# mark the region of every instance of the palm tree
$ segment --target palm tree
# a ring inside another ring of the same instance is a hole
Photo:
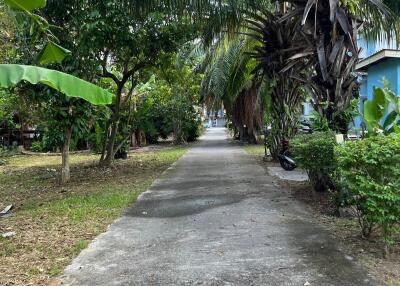
[[[221,101],[227,112],[228,117],[232,121],[236,137],[256,144],[258,135],[262,129],[263,123],[263,117],[265,106],[265,98],[266,94],[260,92],[260,87],[261,79],[259,75],[252,73],[256,65],[256,61],[250,57],[249,51],[253,50],[253,45],[257,42],[245,38],[242,36],[231,40],[225,39],[209,52],[212,56],[206,58],[206,64],[205,75],[202,84],[201,94],[203,101],[209,106],[220,106]]]
[[[302,81],[311,92],[314,108],[322,118],[325,118],[333,130],[338,127],[338,132],[347,133],[348,122],[344,121],[338,126],[338,119],[343,111],[348,107],[358,86],[355,68],[358,61],[359,50],[357,46],[357,34],[363,32],[375,37],[380,36],[382,27],[387,30],[389,35],[391,30],[395,28],[392,15],[380,1],[372,0],[362,0],[357,2],[357,9],[353,6],[340,5],[339,2],[308,0],[288,0],[290,7],[288,15],[301,19],[304,41],[310,43],[308,48],[312,47],[313,54],[303,53],[302,57],[297,57],[295,61],[307,59],[305,60],[313,62],[314,72],[310,77]],[[376,25],[373,27],[367,27],[372,21]]]
[[[290,136],[294,133],[296,119],[294,115],[301,97],[302,86],[311,92],[315,110],[334,127],[338,116],[349,104],[357,87],[356,76],[354,72],[359,53],[356,41],[356,34],[361,31],[377,38],[383,29],[389,36],[395,27],[395,18],[384,3],[396,8],[395,0],[354,0],[345,2],[333,0],[278,0],[275,9],[271,12],[269,1],[243,0],[216,1],[208,0],[185,0],[173,1],[151,0],[131,0],[137,12],[155,8],[159,5],[169,5],[173,11],[190,16],[196,21],[202,21],[213,24],[207,26],[206,42],[212,43],[214,38],[219,35],[221,31],[243,33],[257,40],[261,46],[255,45],[252,55],[258,62],[257,69],[270,81],[275,83],[272,92],[272,116],[274,120],[273,143],[272,154],[277,154],[281,139]],[[341,129],[347,129],[345,123]]]

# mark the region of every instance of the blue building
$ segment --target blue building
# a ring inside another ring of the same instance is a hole
[[[361,83],[359,92],[360,96],[359,109],[361,114],[363,110],[364,101],[371,99],[374,87],[383,87],[382,79],[385,78],[389,81],[390,87],[396,94],[400,94],[400,50],[397,45],[395,36],[388,41],[383,35],[380,40],[371,39],[367,39],[362,35],[360,35],[357,40],[359,48],[361,49],[360,60],[356,66],[356,70],[360,77],[359,79]],[[303,102],[303,116],[307,118],[311,117],[313,113],[313,108],[310,102]],[[355,126],[350,126],[353,127],[359,128],[362,121],[362,117],[357,117],[354,121]]]
[[[361,84],[360,89],[360,111],[363,111],[363,102],[372,98],[373,88],[376,87],[382,87],[382,79],[385,78],[389,81],[390,87],[396,94],[400,94],[400,51],[397,46],[395,37],[389,40],[384,37],[380,40],[375,40],[367,39],[363,36],[359,36],[358,41],[358,45],[361,49],[360,60],[356,68],[360,75]],[[355,123],[356,127],[359,127],[362,119],[360,118],[356,118]]]

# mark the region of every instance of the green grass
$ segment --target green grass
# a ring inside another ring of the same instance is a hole
[[[16,247],[14,243],[12,238],[6,238],[0,237],[0,245],[2,246],[0,249],[0,258],[10,256],[14,254],[16,250]]]
[[[97,166],[98,155],[72,155],[71,174],[72,180],[67,186],[60,186],[58,182],[60,158],[43,156],[13,156],[7,158],[8,164],[0,167],[0,208],[11,203],[15,205],[14,216],[0,220],[0,233],[8,231],[16,231],[16,236],[6,239],[0,238],[0,285],[6,285],[10,280],[19,285],[46,285],[51,277],[59,275],[72,258],[85,248],[94,237],[105,230],[112,221],[121,215],[121,212],[137,198],[139,194],[146,190],[156,178],[160,177],[162,172],[186,152],[187,147],[171,147],[152,152],[138,153],[131,153],[128,160],[116,161],[111,168],[105,169]]]
[[[248,154],[259,157],[260,156],[264,156],[265,153],[264,146],[263,144],[259,145],[244,145],[243,148]]]
[[[73,252],[76,254],[78,254],[84,249],[88,246],[88,242],[85,240],[77,240],[74,245],[73,248]]]
[[[53,265],[48,271],[48,274],[52,277],[58,276],[60,273],[61,275],[62,269],[61,267],[57,265]]]

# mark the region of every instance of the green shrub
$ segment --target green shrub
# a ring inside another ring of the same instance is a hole
[[[202,134],[203,130],[203,125],[202,127],[201,121],[193,119],[192,121],[188,122],[186,130],[186,141],[188,142],[192,142],[196,141],[198,137]]]
[[[364,236],[368,236],[375,227],[377,226],[380,231],[381,236],[387,247],[394,243],[394,235],[399,232],[400,214],[400,135],[392,135],[390,136],[374,136],[360,141],[352,142],[348,142],[343,146],[336,147],[335,152],[338,162],[338,167],[337,171],[340,185],[352,195],[352,204],[356,206],[360,225]]]
[[[90,148],[91,151],[95,153],[101,153],[103,145],[104,133],[104,131],[100,124],[97,121],[89,134],[88,134],[86,138],[87,138]]]
[[[297,164],[307,172],[311,183],[315,191],[320,192],[324,192],[334,188],[332,176],[336,166],[336,161],[334,155],[334,148],[336,144],[335,137],[332,132],[316,132],[312,134],[305,134],[297,135],[291,143],[291,147]]]
[[[44,148],[43,147],[43,143],[40,141],[33,141],[30,148],[33,152],[43,152]]]

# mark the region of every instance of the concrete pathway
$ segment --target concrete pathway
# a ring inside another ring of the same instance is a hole
[[[284,170],[281,166],[275,167],[277,166],[269,166],[268,168],[267,166],[268,172],[269,174],[278,178],[285,181],[294,182],[307,182],[309,179],[307,174],[305,171],[298,168],[292,171],[288,171]]]
[[[367,274],[348,257],[341,253],[326,231],[314,223],[302,204],[290,198],[288,194],[274,185],[274,179],[266,174],[265,170],[240,148],[226,141],[225,129],[209,129],[198,143],[144,193],[139,198],[135,204],[103,234],[78,256],[66,270],[62,278],[62,285],[248,285],[313,285],[317,286],[330,285],[374,285]]]

